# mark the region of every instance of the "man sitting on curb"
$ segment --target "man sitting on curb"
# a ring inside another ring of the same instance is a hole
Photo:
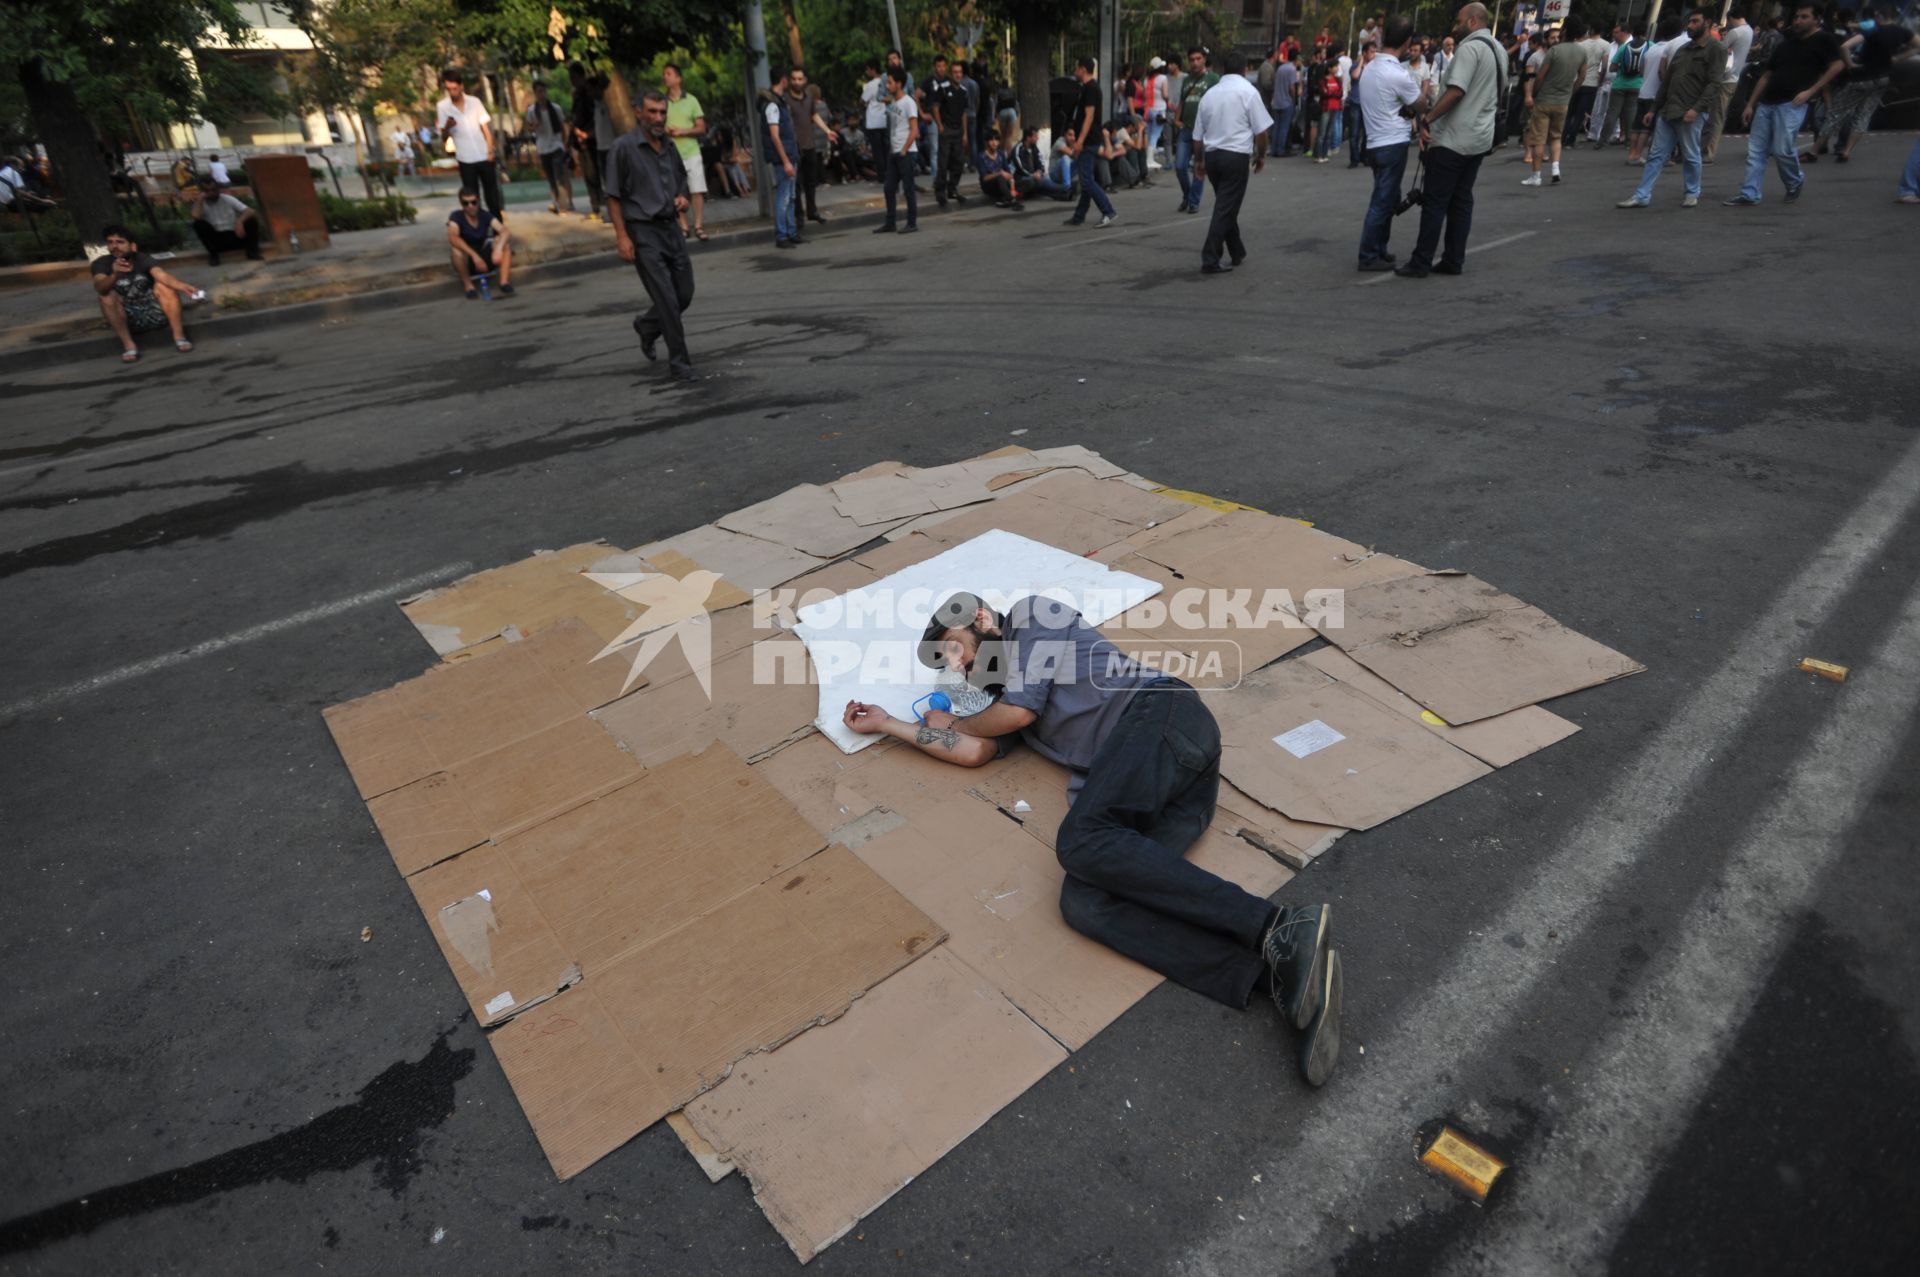
[[[123,364],[136,362],[140,356],[132,333],[169,326],[177,349],[183,353],[194,349],[185,332],[182,299],[201,302],[206,295],[159,267],[150,256],[140,251],[131,231],[120,224],[108,224],[101,233],[108,252],[91,264],[91,281],[106,320],[121,343]]]
[[[1024,208],[1015,178],[1001,149],[1000,139],[998,133],[989,133],[985,139],[985,148],[978,160],[978,175],[982,191],[997,207],[1018,211]]]
[[[476,300],[479,295],[474,278],[475,274],[494,273],[500,295],[511,296],[515,292],[510,282],[511,253],[510,233],[504,219],[482,207],[477,189],[469,186],[459,189],[459,209],[450,214],[447,225],[447,239],[451,250],[452,264],[468,300]]]
[[[248,260],[260,261],[260,221],[256,212],[227,192],[212,176],[200,178],[189,209],[194,232],[207,252],[209,266],[220,266],[221,252],[238,248],[243,249]]]
[[[1071,769],[1070,808],[1056,837],[1056,854],[1066,874],[1059,906],[1068,925],[1185,986],[1241,1010],[1263,978],[1281,1016],[1304,1034],[1298,1061],[1308,1083],[1325,1083],[1338,1060],[1342,994],[1340,955],[1329,948],[1330,906],[1275,906],[1185,860],[1182,854],[1208,827],[1216,811],[1221,745],[1218,725],[1194,688],[1136,665],[1067,604],[1039,596],[1022,599],[1003,617],[972,594],[956,593],[937,607],[919,645],[922,663],[964,674],[971,685],[996,695],[991,706],[965,717],[933,711],[919,724],[895,719],[878,706],[849,701],[842,721],[857,733],[889,735],[943,761],[974,768],[1004,755],[1016,735],[1044,756]]]

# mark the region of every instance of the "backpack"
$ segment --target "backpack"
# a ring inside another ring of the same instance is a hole
[[[1619,55],[1620,59],[1619,73],[1628,77],[1643,76],[1646,51],[1649,46],[1643,41],[1636,46],[1631,43],[1623,47]]]

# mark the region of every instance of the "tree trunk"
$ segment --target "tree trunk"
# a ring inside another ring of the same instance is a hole
[[[35,130],[51,161],[52,175],[62,194],[64,206],[73,217],[83,245],[100,243],[102,226],[124,220],[100,153],[97,136],[69,84],[46,79],[35,62],[22,62],[19,69],[20,80]]]
[[[1019,23],[1015,30],[1016,85],[1022,128],[1029,126],[1045,131],[1051,128],[1051,112],[1049,86],[1052,78],[1050,63],[1056,36],[1054,30],[1036,19]]]
[[[787,32],[790,60],[789,67],[805,67],[800,30],[792,0],[782,0],[782,9]]]

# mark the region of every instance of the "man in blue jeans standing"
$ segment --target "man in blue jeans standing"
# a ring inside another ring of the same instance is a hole
[[[1197,213],[1206,184],[1204,180],[1193,177],[1193,129],[1197,114],[1198,103],[1208,89],[1219,82],[1219,75],[1208,70],[1208,56],[1205,50],[1196,46],[1188,51],[1188,74],[1183,78],[1178,106],[1174,162],[1175,171],[1182,193],[1182,201],[1177,211],[1189,214]]]
[[[1624,210],[1648,207],[1656,181],[1677,147],[1681,157],[1683,184],[1682,208],[1697,206],[1701,188],[1702,164],[1701,139],[1706,120],[1719,103],[1718,87],[1729,59],[1725,46],[1709,34],[1707,10],[1697,7],[1689,12],[1682,39],[1668,48],[1654,105],[1654,130],[1651,150],[1635,193],[1615,206]]]
[[[1090,204],[1098,205],[1101,215],[1098,226],[1107,227],[1116,220],[1117,214],[1106,193],[1099,185],[1096,174],[1098,145],[1089,148],[1088,143],[1100,137],[1099,119],[1102,106],[1102,96],[1095,76],[1093,59],[1082,56],[1075,65],[1074,74],[1081,87],[1075,108],[1070,145],[1075,178],[1080,182],[1081,194],[1075,213],[1065,223],[1071,226],[1084,225]]]
[[[1847,63],[1837,38],[1822,28],[1817,12],[1812,5],[1797,6],[1785,37],[1777,42],[1750,96],[1743,117],[1750,127],[1747,167],[1741,192],[1723,203],[1733,206],[1759,205],[1768,161],[1775,161],[1784,186],[1786,203],[1796,201],[1805,179],[1798,157],[1797,135],[1811,103],[1846,69]]]
[[[795,201],[797,168],[800,156],[791,114],[783,91],[777,89],[763,98],[763,153],[774,182],[773,211],[776,235],[775,247],[784,249],[796,247],[802,242],[798,230]],[[785,86],[784,78],[773,82],[778,86]]]
[[[1056,836],[1056,855],[1065,873],[1060,899],[1061,917],[1074,929],[1222,1004],[1243,1010],[1263,983],[1285,1020],[1303,1033],[1298,1062],[1309,1085],[1322,1086],[1337,1064],[1343,991],[1339,953],[1331,949],[1329,906],[1276,906],[1185,860],[1182,853],[1206,830],[1216,810],[1221,746],[1218,725],[1194,688],[1136,665],[1066,603],[1038,595],[1021,599],[1003,616],[972,594],[956,593],[936,607],[919,645],[921,662],[959,674],[996,698],[987,708],[961,718],[935,710],[918,724],[895,719],[877,706],[849,701],[842,720],[852,731],[893,736],[940,760],[974,768],[1004,755],[1016,739],[1070,770],[1070,808]]]
[[[1401,58],[1412,36],[1412,20],[1397,14],[1386,18],[1382,31],[1383,50],[1368,63],[1355,94],[1363,119],[1366,161],[1373,171],[1374,181],[1359,243],[1358,270],[1365,272],[1392,270],[1397,258],[1386,250],[1410,152],[1412,105],[1420,96],[1420,86]]]

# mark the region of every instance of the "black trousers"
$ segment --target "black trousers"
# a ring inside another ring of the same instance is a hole
[[[1562,137],[1563,145],[1573,143],[1583,134],[1590,120],[1598,92],[1597,85],[1575,88],[1571,98]]]
[[[917,225],[916,183],[917,153],[910,151],[906,154],[883,152],[884,193],[886,204],[886,226],[896,226],[897,191],[904,186],[906,209],[906,225],[912,227]]]
[[[474,163],[458,162],[459,177],[463,187],[471,187],[480,193],[486,207],[497,215],[502,212],[503,204],[496,166],[491,159]]]
[[[236,223],[236,230],[219,231],[203,220],[192,221],[193,230],[211,259],[224,251],[242,248],[250,259],[260,256],[260,220],[257,215]]]
[[[1062,917],[1074,929],[1200,993],[1235,1008],[1244,1008],[1265,969],[1257,949],[1272,909],[1266,901],[1184,859],[1183,853],[1206,829],[1214,816],[1219,780],[1220,738],[1217,724],[1195,691],[1173,679],[1138,690],[1098,753],[1056,837],[1056,855],[1066,874],[1060,901]]]
[[[1213,189],[1215,203],[1202,251],[1203,265],[1218,266],[1223,245],[1236,265],[1247,255],[1238,226],[1238,216],[1248,185],[1252,159],[1251,155],[1222,151],[1207,151],[1204,155],[1206,176]]]
[[[1484,156],[1468,156],[1439,146],[1430,146],[1425,153],[1425,196],[1417,242],[1410,258],[1410,265],[1429,269],[1434,263],[1433,254],[1440,245],[1444,226],[1445,243],[1440,262],[1452,268],[1462,268],[1472,223],[1473,187]]]
[[[959,196],[959,185],[964,169],[966,154],[965,140],[960,127],[949,128],[942,126],[939,136],[939,153],[934,186],[939,202],[943,204],[950,198]]]
[[[801,151],[801,161],[798,167],[798,173],[805,217],[814,220],[821,220],[816,201],[816,190],[824,182],[824,169],[821,153],[818,148],[808,148]]]
[[[591,211],[596,215],[601,211],[603,196],[598,154],[590,145],[576,143],[575,148],[581,173],[588,189]]]
[[[627,220],[627,230],[635,247],[635,268],[653,306],[638,319],[638,330],[644,341],[665,337],[671,367],[676,371],[692,368],[681,317],[694,296],[694,275],[683,237],[674,220],[644,222]]]

